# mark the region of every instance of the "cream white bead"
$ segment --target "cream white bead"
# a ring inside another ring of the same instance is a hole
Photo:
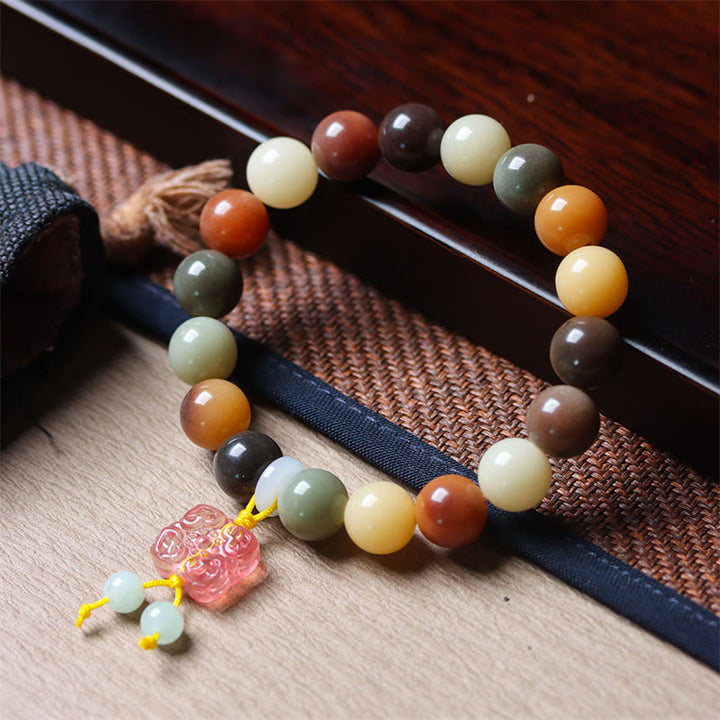
[[[504,153],[510,149],[511,143],[507,132],[499,122],[486,115],[474,114],[460,117],[447,128],[442,138],[440,152],[442,162],[447,172],[461,183],[476,186],[492,183],[495,166]]]
[[[309,148],[299,141],[288,137],[277,137],[260,144],[250,156],[246,168],[246,176],[249,188],[261,202],[270,207],[284,209],[296,207],[306,201],[313,193],[318,181],[317,166]]]
[[[487,500],[500,509],[512,512],[518,512],[534,508],[545,496],[552,482],[552,470],[546,455],[529,440],[518,438],[509,438],[497,442],[486,451],[480,462],[478,472],[478,482]]]
[[[271,462],[260,475],[255,490],[255,503],[257,510],[261,512],[270,507],[278,497],[281,489],[301,471],[305,468],[301,462],[291,456],[283,456]],[[277,508],[269,517],[274,517],[278,515]]]

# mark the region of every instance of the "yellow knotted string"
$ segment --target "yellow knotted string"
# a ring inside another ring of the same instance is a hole
[[[250,530],[254,529],[257,523],[271,515],[277,508],[277,499],[266,509],[256,514],[252,512],[255,506],[255,496],[253,495],[247,505],[234,520],[221,528],[220,532],[210,546],[186,558],[181,565],[179,572],[183,571],[187,563],[209,554],[209,549],[226,539],[225,531],[237,525],[242,526]],[[174,605],[179,608],[182,598],[182,589],[184,581],[180,575],[174,574],[167,578],[153,580],[143,583],[144,589],[161,586],[168,587],[175,591]],[[85,620],[90,616],[92,611],[108,603],[109,599],[105,597],[90,604],[83,604],[79,609],[76,627],[80,628]],[[153,635],[145,636],[140,639],[138,643],[141,648],[147,650],[156,648],[159,634],[155,632]]]

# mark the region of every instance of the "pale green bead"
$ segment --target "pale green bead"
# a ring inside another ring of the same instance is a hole
[[[145,591],[142,579],[134,573],[126,571],[121,571],[110,576],[104,584],[103,593],[108,599],[108,606],[117,613],[131,613],[138,609],[142,604],[145,598]]]
[[[346,488],[336,476],[326,470],[310,468],[301,471],[280,489],[278,500],[278,511],[281,522],[290,533],[303,540],[312,541],[325,539],[337,533],[343,527],[343,516],[348,497]]]
[[[140,619],[140,625],[143,635],[148,636],[158,635],[157,644],[162,645],[170,644],[180,637],[184,628],[184,619],[182,613],[172,602],[166,601],[152,602],[144,611]]]
[[[485,453],[481,459],[478,471],[478,481],[481,489],[487,500],[500,509],[512,512],[518,512],[528,510],[539,504],[549,489],[552,481],[552,470],[546,455],[529,440],[518,438],[508,438],[495,443]]]
[[[180,379],[191,385],[207,379],[227,379],[234,370],[237,360],[237,344],[231,331],[221,321],[208,317],[196,317],[188,320],[179,326],[173,334],[169,346],[169,358],[172,369]]]

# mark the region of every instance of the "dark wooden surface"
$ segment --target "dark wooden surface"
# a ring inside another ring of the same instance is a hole
[[[571,180],[594,188],[607,203],[611,219],[606,244],[624,257],[632,282],[626,307],[613,319],[641,353],[631,358],[624,388],[645,381],[648,391],[634,399],[621,390],[608,400],[611,413],[653,436],[640,422],[633,423],[633,406],[680,377],[669,412],[686,414],[688,434],[716,414],[718,347],[718,3],[268,3],[48,2],[39,4],[158,71],[268,135],[279,131],[308,141],[316,123],[326,114],[342,107],[364,111],[377,121],[397,103],[416,99],[434,105],[449,122],[461,114],[480,111],[502,120],[514,142],[541,142],[559,153]],[[563,316],[552,301],[555,259],[538,244],[529,225],[501,209],[490,188],[463,188],[438,169],[415,177],[380,165],[369,182],[347,190],[324,187],[305,208],[273,217],[274,226],[297,238],[299,228],[330,224],[336,245],[349,238],[352,248],[324,247],[335,257],[385,288],[413,286],[413,273],[426,282],[433,272],[416,264],[436,262],[435,249],[412,251],[412,238],[398,230],[395,248],[388,237],[386,256],[373,255],[378,243],[368,242],[364,253],[356,226],[364,224],[368,237],[388,230],[373,214],[357,214],[355,195],[387,210],[444,244],[456,258],[437,265],[437,288],[431,293],[437,316],[482,341],[473,317],[490,315],[487,346],[503,349],[512,359],[551,379],[542,341]],[[178,142],[184,128],[162,126],[153,106],[134,105],[128,112],[155,135],[144,147],[162,156],[163,143]],[[473,264],[489,269],[490,291],[479,287]],[[200,152],[209,146],[188,128],[183,141]],[[697,382],[716,388],[705,400],[692,397]],[[644,359],[658,356],[661,363],[648,371]],[[503,294],[507,282],[521,288],[514,296]],[[700,417],[693,412],[696,403],[706,403]],[[441,299],[458,287],[456,301]],[[523,321],[543,329],[523,331]],[[717,426],[705,430],[712,442]],[[416,282],[409,295],[423,292]],[[664,412],[661,402],[652,414]]]
[[[569,177],[596,190],[609,206],[611,223],[606,244],[620,253],[628,265],[633,285],[623,320],[629,329],[648,333],[699,363],[717,368],[717,327],[718,5],[714,3],[381,3],[51,2],[53,6],[107,34],[135,52],[242,111],[256,115],[281,131],[308,141],[317,122],[328,113],[343,108],[359,109],[379,121],[387,110],[402,101],[422,100],[436,107],[448,122],[462,114],[481,111],[502,121],[514,142],[535,141],[553,148],[562,157]],[[380,182],[472,232],[506,264],[551,292],[555,260],[534,240],[529,229],[501,210],[489,189],[461,188],[439,170],[427,176],[409,176],[382,165],[374,175]]]

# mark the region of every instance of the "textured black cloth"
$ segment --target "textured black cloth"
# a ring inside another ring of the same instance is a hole
[[[0,286],[2,294],[3,375],[14,372],[19,366],[31,361],[49,347],[57,349],[66,344],[99,301],[104,273],[105,257],[100,235],[98,217],[94,209],[52,171],[33,162],[10,168],[0,162]],[[11,354],[14,361],[6,366],[7,359]]]

